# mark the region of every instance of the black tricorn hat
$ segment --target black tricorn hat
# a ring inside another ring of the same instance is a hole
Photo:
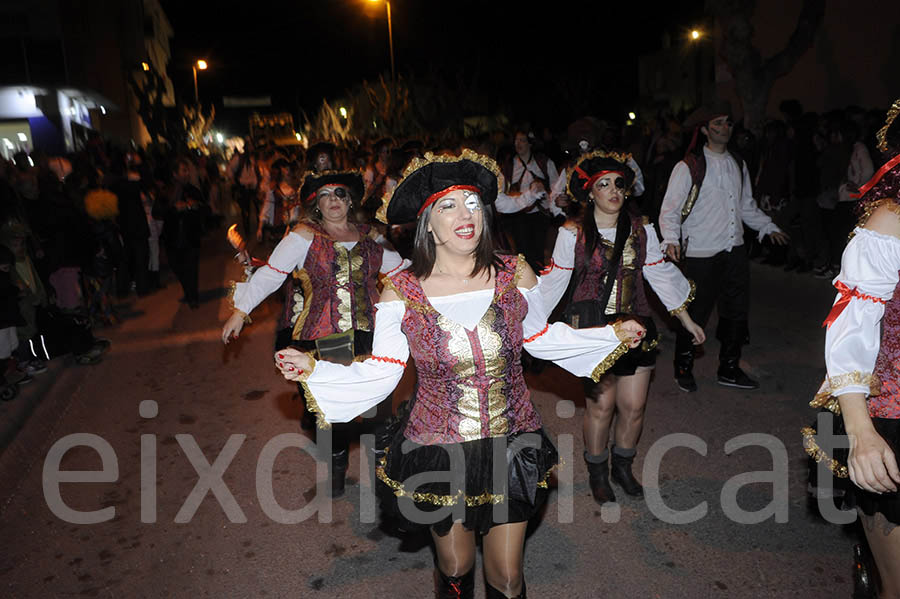
[[[729,102],[725,100],[719,100],[717,99],[698,108],[688,116],[684,123],[684,127],[688,129],[700,126],[705,126],[712,120],[724,116],[733,116],[731,106]]]
[[[314,161],[318,154],[323,153],[327,153],[333,160],[336,147],[333,143],[326,141],[320,141],[308,147],[306,155],[310,161]]]
[[[499,167],[493,159],[465,148],[459,156],[445,156],[426,153],[424,158],[414,158],[404,170],[403,176],[391,194],[384,195],[383,204],[376,216],[382,222],[393,224],[402,224],[416,221],[422,210],[428,205],[440,197],[441,193],[456,189],[466,189],[477,192],[483,205],[493,204],[503,180]]]
[[[579,202],[587,202],[591,188],[596,180],[601,175],[608,172],[619,172],[624,176],[626,191],[630,190],[635,178],[635,171],[626,163],[631,157],[629,153],[611,152],[599,150],[587,154],[581,157],[570,171],[568,176],[567,187],[568,193]]]
[[[358,171],[354,170],[340,171],[332,170],[319,173],[311,171],[306,172],[301,184],[300,196],[303,202],[308,202],[312,200],[320,188],[326,185],[345,185],[349,190],[351,199],[359,202],[364,193],[365,186],[362,174]]]

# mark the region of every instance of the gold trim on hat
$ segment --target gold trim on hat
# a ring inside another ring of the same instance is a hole
[[[436,155],[428,151],[423,158],[413,158],[404,170],[400,179],[394,189],[384,194],[381,207],[376,212],[376,219],[388,225],[387,216],[387,208],[393,196],[401,187],[407,178],[423,167],[433,163],[453,163],[465,161],[475,162],[490,171],[497,177],[498,185],[498,191],[504,187],[504,180],[498,164],[491,158],[466,148],[458,156],[448,155]]]
[[[566,187],[566,191],[571,197],[576,198],[571,189],[571,184],[572,176],[576,173],[576,169],[585,161],[597,158],[611,158],[621,163],[631,169],[634,173],[636,179],[637,173],[631,166],[627,164],[628,160],[633,158],[632,153],[618,152],[610,152],[603,150],[596,150],[584,155],[577,160],[574,166],[568,169]]]
[[[887,114],[885,124],[876,134],[877,144],[877,148],[882,152],[888,152],[886,137],[887,132],[900,112],[900,99],[896,99]]]

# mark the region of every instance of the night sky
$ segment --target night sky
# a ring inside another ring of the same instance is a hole
[[[691,27],[702,14],[702,1],[659,4],[655,3],[561,2],[536,3],[499,0],[394,0],[391,4],[397,74],[411,73],[420,77],[431,71],[453,80],[460,71],[468,81],[477,75],[478,85],[492,100],[516,107],[517,116],[559,127],[578,115],[560,106],[553,83],[565,79],[583,88],[591,112],[602,117],[621,113],[635,101],[638,93],[637,58],[640,53],[659,50],[664,30],[676,34]],[[199,57],[209,61],[210,69],[199,74],[200,101],[220,103],[223,95],[271,95],[275,109],[312,113],[324,98],[334,98],[363,79],[375,80],[380,72],[389,77],[390,65],[385,5],[364,0],[268,0],[229,2],[161,0],[174,30],[169,70],[178,96],[188,101],[193,93],[190,64]]]

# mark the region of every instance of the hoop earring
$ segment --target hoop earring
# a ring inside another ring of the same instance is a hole
[[[322,216],[321,210],[317,207],[316,207],[314,211],[314,213],[317,218],[321,218]]]

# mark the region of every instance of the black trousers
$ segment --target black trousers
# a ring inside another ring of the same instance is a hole
[[[747,325],[749,309],[749,263],[746,248],[742,245],[706,258],[684,258],[684,275],[694,282],[696,288],[694,301],[688,306],[688,313],[699,326],[706,327],[714,307],[718,309],[719,323],[717,330],[717,337],[722,343],[723,350],[727,345],[732,352],[737,351],[748,339]],[[676,361],[681,357],[693,354],[692,338],[683,327],[679,327],[676,339]]]
[[[183,289],[185,300],[189,303],[195,303],[199,301],[199,261],[200,249],[192,247],[180,248],[175,248],[170,246],[167,249],[169,264],[180,283]]]

